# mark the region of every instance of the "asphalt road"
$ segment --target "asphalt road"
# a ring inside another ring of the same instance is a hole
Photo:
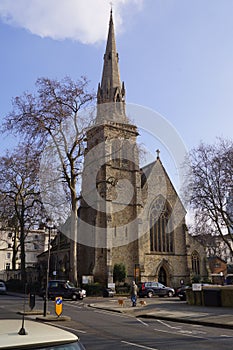
[[[78,335],[85,346],[87,350],[108,350],[112,349],[127,350],[145,349],[156,350],[165,350],[172,349],[177,350],[190,349],[195,350],[206,349],[217,350],[221,349],[228,350],[232,349],[233,335],[232,330],[218,328],[208,327],[164,321],[155,319],[140,319],[127,314],[123,314],[90,308],[88,306],[89,301],[87,297],[85,301],[63,301],[63,314],[70,316],[72,320],[63,322],[54,322],[56,326],[67,329]],[[17,311],[22,310],[24,300],[18,297],[6,296],[0,295],[0,318],[19,318]],[[43,304],[42,299],[36,299],[36,308],[42,308]],[[53,314],[54,310],[54,303],[49,300],[49,309]]]

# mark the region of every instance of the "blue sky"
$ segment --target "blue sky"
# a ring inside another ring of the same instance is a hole
[[[118,51],[120,59],[121,79],[125,82],[127,102],[137,104],[158,112],[170,123],[179,135],[188,150],[198,145],[201,140],[208,143],[213,143],[216,137],[232,138],[233,122],[232,114],[233,108],[233,20],[233,0],[114,0],[113,11]],[[2,122],[3,116],[11,110],[11,99],[25,91],[33,91],[35,82],[38,77],[62,78],[67,75],[75,79],[85,74],[90,81],[90,87],[96,90],[101,77],[104,52],[108,27],[110,6],[107,0],[0,0],[0,34],[2,46],[0,60],[0,122]],[[1,140],[0,154],[13,145],[13,140],[8,137]],[[154,153],[159,146],[147,136],[149,150]]]

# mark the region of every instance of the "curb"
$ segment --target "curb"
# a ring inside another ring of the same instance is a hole
[[[18,311],[17,314],[28,316],[29,315],[43,315],[43,310],[26,310],[24,311]],[[46,313],[50,314],[49,312]]]
[[[88,308],[89,307],[102,310],[118,313],[126,313],[130,314],[130,313],[134,314],[137,310],[138,309],[132,308],[132,310],[128,308],[123,308],[123,307],[120,309],[105,307],[102,306],[100,307],[94,304],[88,304]]]
[[[211,322],[212,321],[202,321],[191,319],[185,319],[173,317],[174,318],[164,316],[150,315],[146,314],[142,315],[144,314],[136,316],[136,317],[147,318],[152,318],[169,321],[173,322],[177,322],[189,324],[202,325],[212,327],[229,329],[233,329],[233,323],[232,325],[228,324]]]
[[[35,318],[37,319],[35,320],[42,322],[52,322],[57,321],[55,322],[67,321],[71,321],[71,317],[67,316],[40,316]]]

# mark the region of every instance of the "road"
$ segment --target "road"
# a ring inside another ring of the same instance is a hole
[[[228,350],[232,349],[233,334],[232,330],[217,328],[200,326],[175,322],[164,321],[155,319],[142,319],[126,314],[116,313],[88,307],[89,298],[83,301],[63,301],[63,314],[70,316],[72,320],[63,322],[54,322],[55,325],[69,330],[78,335],[85,346],[87,350],[108,350],[112,349],[133,350],[141,349],[150,350],[166,350],[171,349],[177,350],[186,349],[199,350],[206,349],[217,350],[221,349]],[[19,316],[16,312],[23,309],[24,298],[0,295],[0,318],[18,318]],[[43,303],[40,299],[36,299],[36,308],[43,308]],[[55,306],[53,302],[49,300],[49,309],[52,313]]]

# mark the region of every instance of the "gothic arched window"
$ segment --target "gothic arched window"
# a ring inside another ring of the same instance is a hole
[[[163,196],[159,196],[154,203],[151,209],[150,216],[150,250],[156,252],[172,253],[174,250],[173,233],[172,229],[171,214],[171,210],[169,206]]]
[[[199,255],[196,251],[194,252],[193,252],[191,257],[192,265],[192,271],[194,275],[200,275],[200,259]]]

